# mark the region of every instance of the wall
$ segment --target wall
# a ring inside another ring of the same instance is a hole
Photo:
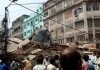
[[[33,33],[40,29],[41,28],[45,25],[43,24],[43,6],[41,5],[37,8],[37,10],[36,10],[37,13],[34,13],[30,17],[24,20],[24,24],[23,24],[23,37],[24,37],[24,39],[27,39],[33,35]],[[37,14],[37,13],[39,13]]]

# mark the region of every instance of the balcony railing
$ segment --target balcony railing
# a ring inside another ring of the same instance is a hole
[[[63,0],[51,0],[47,1],[44,5],[44,10],[60,2],[61,1]]]

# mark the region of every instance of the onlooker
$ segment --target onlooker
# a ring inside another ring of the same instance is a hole
[[[0,70],[10,70],[8,65],[2,62],[4,61],[0,60]]]
[[[33,70],[46,70],[46,66],[43,65],[43,56],[41,55],[39,55],[37,61],[37,66],[36,64],[33,68]]]
[[[94,50],[93,55],[91,58],[90,62],[95,65],[96,59],[96,50],[95,52]]]
[[[4,63],[2,65],[2,70],[10,70],[8,65]]]
[[[100,70],[100,50],[98,50],[96,54],[97,58],[96,59],[95,65],[96,63],[96,70]]]
[[[2,70],[2,60],[0,60],[0,70]]]
[[[49,66],[50,61],[49,63],[48,57],[46,57],[43,62],[43,65],[47,66],[48,64]]]
[[[67,48],[66,48],[61,51],[60,60],[61,68],[64,70],[82,70],[82,62],[80,53],[74,48],[69,48],[71,47]]]
[[[18,70],[19,64],[17,61],[17,60],[13,61],[12,60],[11,66],[10,64],[11,70]]]
[[[55,60],[55,65],[58,69],[60,65],[59,60],[59,55],[56,55],[54,56]]]
[[[56,66],[55,65],[55,58],[52,57],[50,60],[50,64],[47,66],[47,70],[57,70]]]
[[[32,66],[31,62],[29,58],[26,58],[25,63],[25,65],[24,70],[32,70]]]
[[[94,65],[90,62],[89,61],[89,56],[87,54],[83,54],[83,60],[84,58],[83,65],[83,70],[95,70],[95,69]]]

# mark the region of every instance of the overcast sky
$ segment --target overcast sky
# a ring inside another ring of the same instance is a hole
[[[9,29],[11,26],[11,22],[13,21],[20,16],[24,14],[29,14],[29,16],[32,12],[17,5],[12,5],[7,9],[9,10],[9,14],[10,18]],[[11,2],[8,0],[0,0],[0,20],[1,22],[4,16],[4,10],[5,12],[4,8]],[[46,2],[48,0],[19,0],[16,2],[22,4],[31,3],[37,3]],[[38,8],[39,4],[32,4],[30,5],[23,5],[26,7],[35,11],[36,9],[37,6]]]

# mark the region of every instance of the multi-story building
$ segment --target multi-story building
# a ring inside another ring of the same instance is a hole
[[[38,13],[33,13],[31,16],[24,20],[23,29],[23,35],[24,39],[26,39],[30,38],[33,34],[35,32],[43,27],[43,6],[41,5],[37,8],[36,12]]]
[[[14,21],[12,23],[12,37],[16,38],[23,39],[23,28],[22,24],[23,26],[23,21],[24,19],[30,17],[27,15],[23,15],[19,17]]]
[[[44,22],[45,26],[48,26],[48,28],[52,35],[53,39],[60,43],[60,44],[64,44],[68,43],[72,44],[76,42],[74,41],[78,41],[81,43],[79,44],[95,43],[98,45],[96,46],[100,48],[100,1],[98,0],[48,0],[44,5],[44,19],[45,17]]]

